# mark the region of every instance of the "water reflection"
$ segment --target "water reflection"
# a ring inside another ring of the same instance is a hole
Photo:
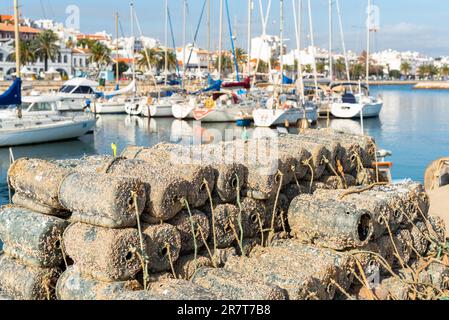
[[[364,119],[364,129],[366,133],[375,137],[379,147],[393,151],[392,161],[394,162],[393,177],[397,179],[409,177],[416,180],[422,180],[424,170],[431,161],[437,158],[449,155],[449,113],[446,109],[449,105],[449,91],[415,91],[406,86],[391,87],[373,88],[373,94],[377,95],[381,91],[384,102],[384,107],[379,119]],[[111,154],[111,143],[117,144],[119,152],[129,145],[152,146],[160,142],[187,143],[213,143],[224,140],[231,140],[245,136],[251,137],[272,134],[271,130],[260,128],[247,131],[230,123],[204,123],[163,118],[154,119],[117,115],[104,115],[100,118],[93,134],[85,136],[77,140],[13,148],[15,157],[34,157],[46,159],[56,159],[73,158],[95,154]],[[8,149],[0,149],[0,199],[4,202],[8,198],[6,175],[9,166]],[[361,125],[359,120],[348,120],[334,119],[330,121],[331,128],[357,133],[361,133]],[[326,127],[326,119],[319,122],[320,127]],[[296,128],[289,128],[290,133],[297,133]]]

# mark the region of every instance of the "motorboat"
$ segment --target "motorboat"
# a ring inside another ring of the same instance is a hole
[[[0,147],[24,145],[42,143],[63,140],[74,139],[84,135],[93,129],[97,120],[93,114],[89,113],[83,113],[68,115],[64,115],[58,110],[61,102],[60,97],[50,96],[31,96],[22,98],[22,104],[17,107],[13,107],[0,111]]]
[[[98,83],[94,81],[84,78],[74,78],[64,83],[56,95],[62,99],[59,108],[60,111],[81,111],[89,106],[89,101],[91,102],[95,100],[98,94],[96,90]]]

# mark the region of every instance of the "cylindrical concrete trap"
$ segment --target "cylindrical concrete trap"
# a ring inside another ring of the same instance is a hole
[[[342,250],[364,246],[369,242],[373,233],[373,223],[371,214],[366,210],[361,210],[349,203],[336,202],[330,199],[320,199],[315,196],[303,195],[293,200],[289,210],[289,224],[292,231],[298,238],[308,241],[317,245],[338,250]]]
[[[64,247],[67,254],[75,263],[83,275],[105,282],[124,281],[133,279],[142,267],[142,261],[138,254],[141,250],[139,235],[137,230],[133,229],[110,229],[88,225],[81,223],[74,223],[67,228],[64,234]],[[146,250],[146,244],[144,241],[144,250]]]
[[[63,262],[62,249],[62,235],[68,224],[65,220],[56,217],[43,215],[20,207],[5,206],[0,209],[0,238],[4,244],[3,250],[9,255],[19,260],[28,265],[40,267],[57,267]]]
[[[144,210],[146,202],[146,191],[142,182],[138,179],[121,177],[114,177],[104,174],[89,174],[74,172],[64,178],[59,189],[59,201],[65,208],[73,212],[72,221],[77,221],[108,228],[123,228],[136,226],[138,218]]]

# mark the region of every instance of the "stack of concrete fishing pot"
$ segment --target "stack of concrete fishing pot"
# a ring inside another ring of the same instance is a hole
[[[428,215],[428,199],[419,184],[387,185],[375,169],[376,145],[370,137],[350,135],[328,130],[307,130],[301,134],[276,137],[274,146],[269,139],[241,140],[204,146],[187,146],[160,144],[152,148],[128,147],[120,157],[98,156],[72,160],[54,161],[23,159],[16,161],[10,170],[9,181],[15,191],[14,200],[16,207],[5,207],[0,218],[0,237],[5,244],[5,255],[14,265],[0,263],[0,289],[17,298],[28,298],[148,300],[161,299],[228,299],[241,300],[365,298],[428,298],[422,292],[446,290],[448,269],[440,264],[424,260],[444,243],[444,225]],[[56,269],[51,285],[41,277],[35,283],[43,289],[56,287],[56,293],[24,296],[29,290],[12,274],[20,266],[41,261],[38,270]],[[44,213],[46,218],[56,215],[61,223],[57,233],[51,223],[24,222],[24,207]],[[25,229],[36,230],[23,236]],[[50,251],[36,251],[42,247]],[[411,270],[419,272],[411,276]]]
[[[55,299],[54,288],[63,267],[62,235],[69,222],[65,220],[67,213],[57,200],[57,190],[60,179],[64,174],[56,167],[47,167],[45,162],[38,161],[32,162],[18,161],[9,170],[9,182],[16,192],[13,199],[15,205],[4,206],[0,210],[0,238],[4,245],[4,255],[0,256],[0,288],[9,299],[35,300]]]

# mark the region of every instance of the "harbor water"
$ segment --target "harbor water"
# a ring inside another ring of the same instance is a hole
[[[432,160],[449,154],[449,91],[414,90],[409,86],[372,87],[372,95],[382,95],[385,104],[380,119],[365,119],[364,124],[365,133],[375,137],[380,148],[392,151],[393,155],[390,159],[394,164],[392,173],[395,180],[409,178],[422,182],[425,169]],[[203,124],[192,121],[183,121],[171,119],[151,119],[122,115],[101,116],[94,132],[76,140],[30,146],[25,146],[13,148],[14,158],[26,157],[48,159],[57,159],[78,158],[85,155],[104,154],[112,154],[111,143],[116,143],[119,152],[128,145],[151,146],[163,141],[177,143],[190,142],[195,139],[208,143],[223,139],[227,140],[247,134],[243,129],[232,124],[214,123]],[[8,189],[6,178],[10,161],[8,149],[0,149],[0,200],[3,205],[8,202]],[[360,121],[334,119],[330,125],[334,128],[359,133],[361,129]],[[325,120],[318,124],[322,127],[326,125]]]

